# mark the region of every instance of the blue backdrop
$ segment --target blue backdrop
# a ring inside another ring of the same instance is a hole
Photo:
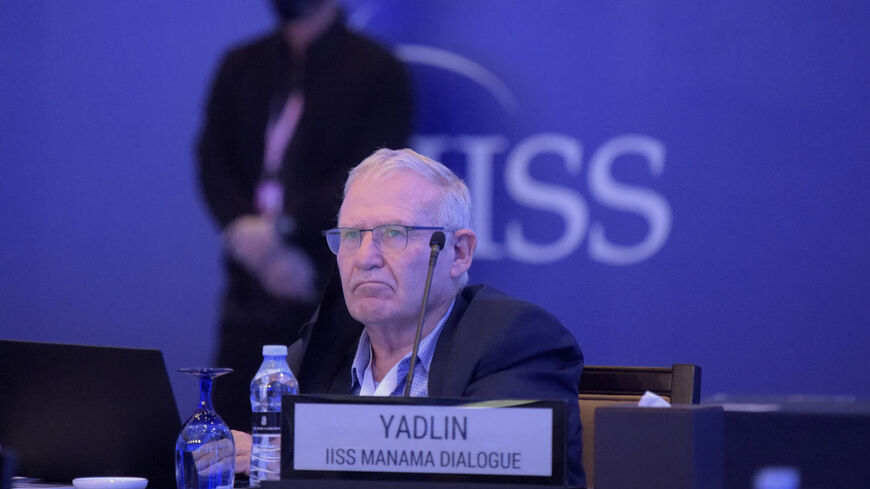
[[[869,398],[870,302],[870,194],[870,110],[869,7],[863,2],[622,2],[534,1],[418,2],[346,1],[352,24],[394,47],[414,75],[418,108],[415,148],[442,160],[467,178],[473,194],[480,245],[471,277],[548,307],[573,330],[590,364],[665,365],[679,360],[704,366],[704,393],[851,395]],[[217,235],[195,188],[192,151],[207,86],[220,53],[230,45],[263,32],[274,24],[265,2],[83,1],[5,2],[0,23],[0,220],[3,224],[0,259],[0,337],[148,347],[164,349],[170,369],[210,362],[221,278]],[[172,375],[177,393],[191,409],[196,387],[181,375]]]

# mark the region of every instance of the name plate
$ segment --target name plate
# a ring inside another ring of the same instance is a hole
[[[557,401],[478,401],[423,398],[399,398],[327,396],[286,396],[283,400],[286,439],[282,442],[282,478],[369,478],[418,480],[422,477],[459,481],[524,482],[563,484],[565,468],[565,404]]]

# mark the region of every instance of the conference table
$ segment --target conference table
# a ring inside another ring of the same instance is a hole
[[[754,487],[753,478],[766,468],[780,468],[795,471],[800,475],[800,488],[870,488],[870,402],[849,401],[833,402],[808,399],[784,400],[771,399],[752,402],[733,402],[661,408],[642,408],[634,406],[601,407],[596,411],[595,484],[597,489],[660,488],[725,489],[745,489]]]
[[[753,477],[767,467],[785,467],[800,473],[800,489],[870,488],[870,402],[854,401],[847,402],[781,401],[735,402],[682,405],[660,408],[619,405],[598,408],[595,417],[595,485],[597,489],[740,489],[753,488]],[[347,480],[340,477],[332,479],[297,479],[263,483],[263,489],[393,489],[491,489],[499,485],[469,482],[439,482],[437,477],[427,480]],[[13,489],[72,489],[71,485],[16,479],[12,485]],[[503,487],[538,489],[560,487],[551,485],[510,485]]]

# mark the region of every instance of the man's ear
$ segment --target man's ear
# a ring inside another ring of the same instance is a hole
[[[477,241],[476,234],[470,229],[459,229],[453,233],[453,260],[451,264],[450,272],[451,278],[458,278],[469,269],[472,263]]]

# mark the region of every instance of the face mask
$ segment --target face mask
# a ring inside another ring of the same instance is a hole
[[[318,7],[324,0],[271,0],[273,8],[280,19],[284,22],[300,19],[305,17]]]

